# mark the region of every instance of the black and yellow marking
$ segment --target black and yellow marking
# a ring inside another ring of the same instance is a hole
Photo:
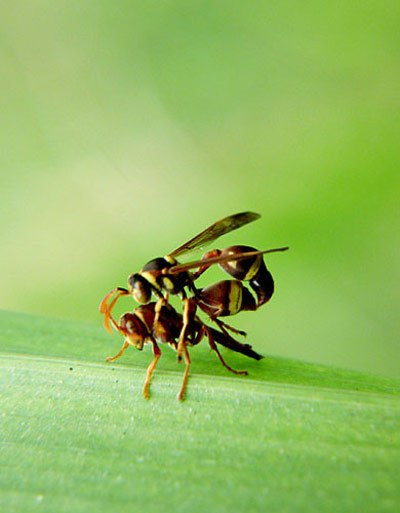
[[[241,310],[242,300],[242,293],[243,287],[241,283],[242,282],[230,280],[230,289],[228,293],[228,304],[226,308],[229,313],[227,315],[233,315],[237,313]]]

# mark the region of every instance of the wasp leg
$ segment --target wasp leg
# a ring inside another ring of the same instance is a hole
[[[220,320],[218,317],[222,314],[224,310],[224,306],[220,306],[220,308],[214,313],[210,316],[210,320],[211,320],[216,323],[224,334],[230,338],[232,338],[227,331],[228,329],[234,333],[244,336],[247,336],[247,333],[241,330],[238,330]]]
[[[182,345],[182,348],[186,365],[186,366],[182,383],[181,389],[178,395],[178,399],[182,401],[184,399],[184,395],[188,378],[188,375],[191,362],[188,350],[185,341],[184,341]]]
[[[228,335],[227,331],[225,330],[227,329],[236,334],[243,336],[247,336],[247,334],[245,331],[241,330],[239,330],[225,323],[219,319],[217,318],[212,318],[213,321],[216,322],[216,323],[224,333]]]
[[[186,331],[190,321],[194,318],[196,311],[197,307],[195,302],[192,298],[188,299],[185,294],[182,298],[183,306],[184,304],[182,317],[183,323],[178,341],[177,352],[177,360],[179,364],[182,359],[182,354]]]
[[[161,351],[158,346],[156,342],[152,340],[153,346],[154,359],[153,360],[150,364],[147,369],[147,374],[146,379],[143,390],[143,395],[145,399],[149,399],[149,388],[152,374],[154,370],[161,355]]]
[[[110,362],[114,361],[120,357],[129,345],[130,344],[126,341],[125,341],[121,349],[118,354],[112,357],[108,357],[106,358],[106,362]]]
[[[165,297],[160,297],[155,305],[154,309],[155,315],[153,323],[152,332],[158,342],[167,342],[171,339],[170,332],[168,328],[168,325],[165,321],[165,319],[160,321],[160,316],[164,307],[168,309],[173,308],[168,304],[169,295],[170,294],[166,293]]]
[[[111,332],[110,319],[115,327],[115,320],[114,323],[111,316],[111,312],[116,302],[121,296],[125,295],[129,295],[129,290],[119,287],[117,287],[108,293],[103,299],[100,305],[99,309],[102,314],[104,314],[104,325],[107,331]],[[110,297],[115,294],[116,292],[117,294],[116,296],[111,302],[109,306],[107,303]]]
[[[217,355],[223,366],[233,373],[243,375],[248,375],[248,371],[238,371],[232,368],[225,362],[216,345],[213,337],[210,330],[206,327],[206,331],[211,349],[215,351]]]
[[[168,292],[163,296],[159,297],[159,298],[155,306],[155,311],[154,326],[158,324],[161,311],[164,306],[168,306],[169,295]]]
[[[207,259],[213,258],[219,256],[221,253],[221,251],[217,249],[213,249],[205,253],[200,259],[205,261],[205,263],[201,265],[200,265],[199,269],[195,272],[193,274],[193,279],[195,280],[199,278],[210,266],[211,264],[206,263]]]
[[[192,342],[192,345],[196,345],[201,342],[201,341],[206,333],[206,327],[198,317],[195,317],[195,321],[196,320],[201,323],[201,326],[195,338]]]

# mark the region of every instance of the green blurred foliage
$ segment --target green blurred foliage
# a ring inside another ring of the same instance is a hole
[[[264,248],[290,244],[290,253],[272,255],[267,259],[278,288],[272,302],[258,312],[241,314],[233,322],[249,331],[249,339],[259,351],[394,375],[400,371],[399,322],[399,150],[399,2],[343,2],[328,4],[317,2],[131,2],[22,1],[2,5],[0,14],[2,83],[0,128],[2,133],[0,210],[1,214],[1,308],[101,322],[97,309],[103,295],[151,258],[165,254],[219,218],[247,209],[262,213],[262,219],[222,239],[218,244],[242,243]],[[216,269],[204,281],[223,276]],[[127,298],[121,309],[132,308]]]

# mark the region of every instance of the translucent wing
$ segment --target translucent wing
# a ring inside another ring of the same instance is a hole
[[[261,217],[260,214],[249,212],[243,212],[222,219],[216,222],[187,242],[170,253],[169,256],[176,257],[190,251],[203,246],[215,240],[221,236],[236,229]]]
[[[244,259],[263,254],[277,252],[285,251],[289,249],[289,247],[281,247],[267,250],[259,251],[252,251],[238,254],[234,255],[229,255],[219,256],[201,260],[176,265],[168,269],[168,273],[176,274],[185,271],[195,268],[197,268],[204,264],[208,265],[217,264],[229,261],[235,261]]]

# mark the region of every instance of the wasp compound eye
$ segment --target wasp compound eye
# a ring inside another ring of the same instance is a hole
[[[128,284],[132,294],[135,300],[141,304],[145,304],[149,302],[151,298],[152,289],[150,283],[143,277],[140,274],[136,273],[128,276]]]

